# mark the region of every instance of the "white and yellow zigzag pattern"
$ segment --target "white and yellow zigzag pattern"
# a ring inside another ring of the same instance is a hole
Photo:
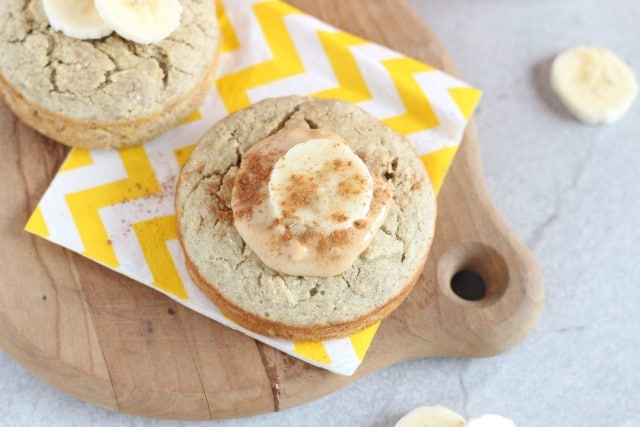
[[[199,292],[187,274],[177,239],[173,198],[177,175],[196,142],[211,125],[229,113],[268,97],[294,94],[343,99],[358,105],[410,139],[418,150],[438,191],[459,143],[466,123],[480,97],[480,92],[422,63],[334,28],[282,2],[274,0],[218,0],[218,14],[224,41],[218,78],[203,106],[179,127],[144,146],[114,151],[73,149],[26,226],[27,230],[84,255],[104,265],[158,290],[199,312],[231,327],[238,328]],[[290,342],[258,336],[248,331],[243,332],[304,360],[341,374],[352,374],[365,356],[378,324],[346,339],[312,343]]]

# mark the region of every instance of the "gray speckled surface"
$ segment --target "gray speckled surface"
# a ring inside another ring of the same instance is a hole
[[[492,411],[514,419],[519,426],[640,426],[639,394],[640,388],[640,284],[640,102],[636,102],[626,117],[611,127],[588,127],[573,120],[551,93],[547,81],[550,60],[561,50],[580,44],[596,44],[611,48],[640,73],[640,3],[635,0],[514,1],[510,0],[410,0],[451,53],[464,79],[484,90],[485,95],[476,116],[487,185],[503,217],[534,251],[545,274],[547,298],[541,318],[533,333],[514,350],[490,359],[433,359],[408,362],[385,369],[323,399],[290,410],[246,419],[203,423],[182,423],[152,420],[110,412],[72,398],[43,383],[0,351],[0,426],[165,426],[204,425],[229,426],[392,426],[401,415],[420,404],[443,404],[469,417]]]

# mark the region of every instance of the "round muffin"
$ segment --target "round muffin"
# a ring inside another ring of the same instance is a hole
[[[90,148],[116,148],[141,144],[176,126],[201,104],[213,81],[220,44],[220,37],[216,14],[215,0],[181,0],[183,11],[180,26],[170,36],[155,44],[143,45],[124,40],[115,34],[99,40],[82,40],[71,38],[51,28],[40,1],[26,0],[3,0],[0,4],[0,95],[15,114],[27,124],[47,136],[66,145]]]
[[[180,174],[176,195],[176,206],[179,237],[184,251],[187,269],[197,285],[228,317],[244,327],[260,334],[294,340],[323,340],[347,336],[371,325],[389,315],[407,296],[421,273],[430,247],[435,227],[436,205],[433,188],[423,165],[409,141],[354,105],[339,100],[323,100],[292,96],[265,100],[229,116],[218,123],[201,139]],[[386,219],[367,248],[345,272],[331,277],[288,276],[266,267],[235,230],[231,200],[234,181],[245,152],[256,143],[280,131],[294,128],[327,130],[341,136],[366,165],[372,176],[379,177],[388,183],[392,191],[392,202]]]

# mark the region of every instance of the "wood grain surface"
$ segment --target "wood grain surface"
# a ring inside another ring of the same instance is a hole
[[[3,166],[0,170],[0,347],[32,372],[54,386],[80,398],[114,410],[160,418],[185,419],[214,419],[245,416],[291,407],[321,397],[381,368],[410,359],[433,356],[489,356],[509,349],[525,337],[537,319],[543,298],[542,274],[530,252],[507,227],[495,209],[484,186],[474,127],[471,123],[439,197],[439,214],[434,244],[424,272],[410,297],[381,326],[364,362],[353,377],[344,377],[313,367],[196,314],[156,292],[62,248],[26,233],[22,228],[67,153],[67,148],[47,140],[21,123],[0,102],[0,148],[3,154]],[[290,3],[341,28],[403,52],[454,74],[453,64],[434,35],[403,0],[294,0]],[[477,302],[456,297],[450,286],[452,275],[461,270],[473,271],[483,277],[487,295]]]

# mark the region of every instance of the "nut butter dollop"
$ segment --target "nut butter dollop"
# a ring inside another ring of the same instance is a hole
[[[257,143],[245,153],[234,183],[231,202],[235,227],[245,242],[267,266],[281,273],[290,275],[327,277],[339,274],[347,270],[370,243],[374,234],[385,220],[391,201],[391,190],[383,180],[370,174],[366,166],[341,137],[329,131],[320,129],[285,129]]]

